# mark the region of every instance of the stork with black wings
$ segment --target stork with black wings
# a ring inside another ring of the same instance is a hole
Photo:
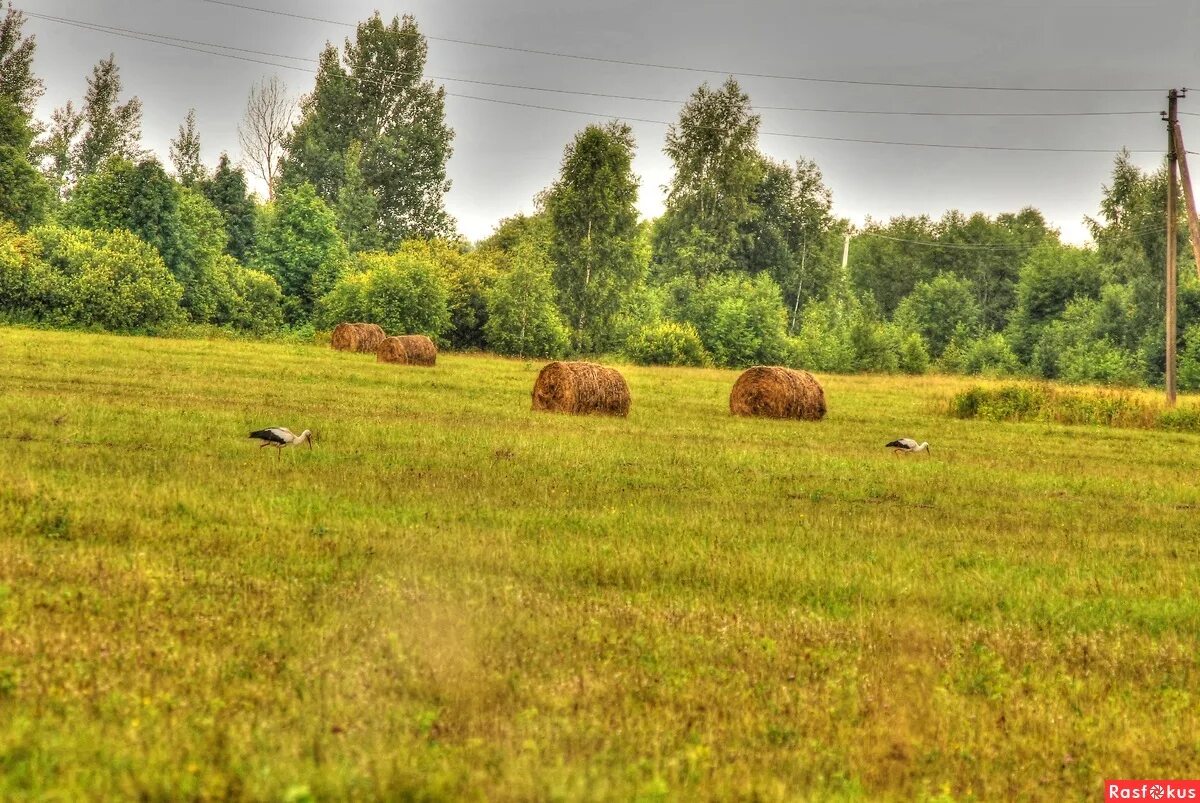
[[[282,427],[273,427],[252,432],[248,437],[260,441],[260,448],[275,447],[280,455],[283,448],[291,446],[298,446],[304,442],[312,449],[312,432],[306,429],[298,436],[292,433],[289,429]]]

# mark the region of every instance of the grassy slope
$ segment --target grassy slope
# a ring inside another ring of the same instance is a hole
[[[940,416],[941,400],[963,383],[940,378],[825,377],[831,415],[821,425],[731,419],[725,411],[733,371],[626,369],[635,403],[629,420],[538,415],[527,410],[537,364],[444,354],[435,369],[406,369],[316,347],[122,338],[0,329],[0,799],[97,796],[296,798],[387,797],[624,799],[934,797],[1098,799],[1101,778],[1189,776],[1200,763],[1199,437],[1149,432],[961,422]],[[276,456],[256,450],[244,433],[272,424],[317,430],[318,449]],[[901,434],[933,441],[933,459],[891,457],[880,445]]]

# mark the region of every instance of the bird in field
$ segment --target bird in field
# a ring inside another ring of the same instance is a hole
[[[892,449],[894,454],[925,452],[931,456],[931,449],[928,442],[922,442],[918,444],[916,440],[909,438],[901,438],[886,444],[886,448]]]
[[[280,455],[283,447],[298,446],[303,443],[307,443],[310,449],[312,448],[312,432],[306,429],[298,436],[292,433],[289,429],[281,427],[272,427],[265,429],[251,432],[249,438],[261,441],[260,448],[275,447]]]

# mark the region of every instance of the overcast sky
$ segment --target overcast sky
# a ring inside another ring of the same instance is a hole
[[[715,2],[711,0],[524,0],[410,0],[402,4],[352,0],[234,0],[239,3],[350,22],[367,17],[376,8],[386,15],[413,13],[425,35],[604,58],[711,69],[713,74],[563,58],[431,40],[429,76],[683,101],[702,80],[719,83],[727,72],[830,78],[852,81],[1031,87],[1159,88],[1200,84],[1200,2],[936,0],[808,0],[804,2]],[[1159,165],[1165,132],[1157,111],[1165,107],[1164,92],[995,92],[900,88],[737,76],[756,106],[950,112],[1144,112],[1138,115],[1050,117],[955,117],[835,114],[762,109],[762,131],[824,137],[1017,147],[1101,149],[1101,153],[1052,153],[912,147],[762,135],[760,149],[779,160],[815,159],[833,193],[836,213],[857,222],[903,214],[940,215],[949,208],[993,214],[1036,205],[1070,242],[1086,241],[1083,216],[1094,215],[1117,149],[1159,150],[1134,157],[1145,168]],[[114,52],[127,90],[144,101],[143,143],[166,159],[168,143],[189,108],[196,108],[206,163],[213,164],[222,149],[239,156],[236,129],[251,84],[277,73],[297,96],[312,87],[312,73],[211,56],[32,18],[25,29],[38,37],[36,69],[47,85],[39,114],[82,95],[93,63]],[[534,195],[554,180],[566,142],[594,117],[449,96],[446,115],[455,133],[447,207],[469,239],[481,239],[505,216],[532,209]],[[16,0],[25,11],[240,48],[313,58],[328,39],[340,43],[350,29],[193,0]],[[513,89],[444,80],[448,93],[667,122],[678,116],[679,104]],[[665,125],[632,121],[639,148],[634,166],[641,178],[639,208],[646,217],[660,214],[671,165],[662,150]]]

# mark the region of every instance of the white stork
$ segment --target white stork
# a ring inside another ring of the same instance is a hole
[[[916,440],[909,438],[901,438],[888,443],[885,448],[891,448],[894,454],[904,454],[921,452],[925,452],[931,456],[931,450],[928,442],[922,442],[918,444]]]
[[[260,448],[275,447],[280,455],[282,448],[290,446],[297,446],[303,443],[307,443],[310,449],[312,448],[311,431],[306,429],[298,436],[292,433],[289,429],[281,427],[273,427],[252,432],[248,436],[261,442]]]

